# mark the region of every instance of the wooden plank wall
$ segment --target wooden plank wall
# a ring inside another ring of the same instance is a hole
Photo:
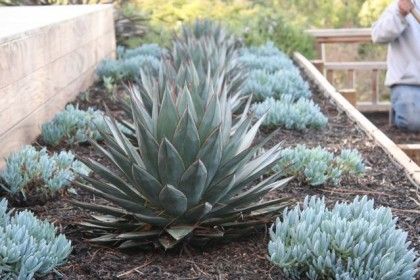
[[[0,29],[0,169],[4,164],[3,159],[11,152],[32,141],[39,135],[42,124],[49,120],[80,92],[85,90],[94,82],[96,65],[106,57],[114,56],[115,50],[115,39],[113,17],[113,10],[111,5],[83,5],[79,6],[18,7],[8,8],[0,8],[0,25],[8,31]],[[11,20],[13,13],[15,18],[22,20],[18,22]],[[14,27],[18,30],[18,34],[9,31]],[[25,14],[30,15],[28,21],[24,23]],[[51,22],[47,20],[52,13]],[[10,15],[7,18],[1,15]]]

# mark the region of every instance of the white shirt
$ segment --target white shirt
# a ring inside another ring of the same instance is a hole
[[[387,62],[388,68],[385,84],[388,86],[399,84],[412,85],[420,85],[420,25],[411,13],[404,18],[399,12],[398,1],[394,1],[386,10],[372,28],[372,40],[376,43],[389,43]],[[420,0],[415,0],[417,9],[419,9]]]

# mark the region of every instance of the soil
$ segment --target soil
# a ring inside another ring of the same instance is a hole
[[[55,199],[42,206],[30,207],[37,215],[53,222],[72,240],[74,249],[67,263],[56,270],[63,279],[286,279],[278,268],[271,265],[267,258],[267,247],[268,239],[266,231],[255,232],[252,236],[226,244],[220,244],[201,249],[187,247],[182,250],[167,252],[157,250],[128,254],[111,248],[97,246],[89,243],[83,229],[76,224],[86,218],[89,214],[70,204],[70,196],[63,195],[60,199]],[[375,199],[377,206],[386,206],[392,208],[394,215],[398,216],[398,226],[408,232],[408,238],[416,250],[420,251],[420,212],[418,206],[412,199],[414,195],[414,188],[404,174],[403,169],[393,163],[383,150],[379,147],[351,122],[345,114],[340,112],[314,88],[314,100],[329,118],[328,127],[319,131],[311,130],[301,132],[285,130],[279,130],[269,145],[282,141],[284,146],[293,146],[301,143],[311,147],[320,145],[335,153],[344,148],[354,148],[359,150],[363,155],[367,169],[363,176],[356,178],[344,178],[340,187],[328,185],[320,187],[311,187],[297,181],[290,183],[287,189],[270,194],[270,196],[288,196],[302,202],[306,195],[325,196],[327,203],[332,206],[336,201],[351,201],[356,196],[366,195]],[[90,106],[103,107],[103,103],[107,104],[113,114],[121,118],[125,118],[124,111],[97,86],[93,86],[89,92],[89,99],[85,94],[80,96],[76,102],[83,108]],[[89,156],[106,164],[106,160],[98,154],[89,145],[80,145],[72,147],[62,146],[49,150],[72,149],[78,156]],[[79,190],[78,199],[85,201],[94,200],[93,196]],[[51,274],[42,279],[56,279],[61,277]],[[123,93],[119,92],[116,99],[120,101]]]

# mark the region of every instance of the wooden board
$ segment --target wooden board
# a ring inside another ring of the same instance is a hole
[[[372,42],[371,35],[371,28],[352,28],[350,29],[312,29],[305,31],[310,35],[314,37],[318,43],[355,43]]]
[[[87,89],[94,82],[96,65],[103,59],[115,55],[115,38],[112,5],[78,5],[76,6],[56,6],[14,7],[0,8],[0,158],[5,158],[9,153],[34,140],[40,132],[41,125],[53,118],[56,113],[64,108],[65,104],[74,99],[80,91]],[[0,169],[4,163],[0,160]]]
[[[312,63],[299,53],[295,53],[294,56],[295,60],[308,76],[312,80],[317,84],[326,97],[336,104],[337,108],[344,111],[348,116],[351,119],[361,128],[365,131],[368,136],[374,139],[377,144],[381,146],[384,151],[397,163],[403,167],[407,175],[415,184],[420,185],[420,167],[410,158],[391,140],[381,131],[374,125],[342,96],[315,67]]]
[[[419,165],[420,165],[420,144],[402,144],[398,145],[403,151]]]

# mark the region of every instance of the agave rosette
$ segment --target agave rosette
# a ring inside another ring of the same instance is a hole
[[[254,139],[263,118],[253,124],[247,105],[241,116],[235,122],[230,105],[231,99],[227,97],[226,87],[218,87],[218,92],[210,83],[207,87],[208,94],[192,92],[187,87],[181,88],[167,84],[163,89],[162,102],[159,94],[153,95],[152,110],[146,108],[141,94],[133,89],[131,93],[131,104],[136,143],[124,135],[113,119],[106,120],[111,133],[103,133],[105,148],[93,142],[94,146],[114,164],[116,172],[91,159],[83,160],[100,179],[83,176],[84,181],[76,183],[82,188],[111,202],[114,206],[76,201],[78,205],[103,214],[83,223],[84,225],[94,228],[102,235],[92,241],[118,244],[122,248],[160,244],[167,248],[171,248],[182,240],[205,241],[214,238],[226,238],[238,236],[270,221],[272,214],[289,205],[289,199],[283,198],[267,201],[261,201],[262,197],[270,191],[286,185],[289,179],[277,180],[281,176],[277,173],[255,182],[276,164],[280,156],[280,144],[276,145],[265,152],[255,157],[256,152],[265,142],[253,146]],[[199,96],[206,96],[205,101]]]

